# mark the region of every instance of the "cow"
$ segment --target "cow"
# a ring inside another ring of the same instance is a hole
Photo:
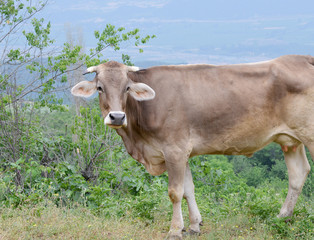
[[[289,178],[289,187],[287,197],[277,217],[286,217],[292,215],[294,207],[310,169],[309,163],[305,153],[305,145],[314,159],[314,56],[287,55],[272,60],[255,63],[224,65],[210,65],[204,64],[157,66],[141,70],[113,61],[87,68],[86,73],[96,73],[94,80],[80,82],[70,90],[74,96],[88,97],[98,91],[100,109],[106,125],[114,129],[122,138],[127,151],[134,159],[143,164],[148,172],[153,175],[159,175],[167,171],[169,180],[168,193],[173,206],[173,214],[168,239],[181,239],[184,226],[180,203],[184,197],[188,204],[190,225],[189,232],[199,234],[202,220],[195,198],[193,181],[188,161],[193,156],[208,154],[241,155],[250,156],[255,152],[272,142],[280,144],[283,151]]]

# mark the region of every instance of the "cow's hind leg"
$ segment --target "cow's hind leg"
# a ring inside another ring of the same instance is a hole
[[[199,227],[202,223],[201,216],[195,199],[194,186],[193,180],[190,168],[188,163],[187,162],[186,169],[184,183],[184,197],[186,200],[188,204],[189,213],[190,225],[189,230],[189,234],[199,234],[200,232],[200,227]]]
[[[307,158],[305,153],[305,149],[303,144],[299,144],[291,147],[282,146],[284,153],[285,161],[287,166],[289,179],[289,187],[287,196],[278,216],[279,217],[285,217],[293,215],[293,210],[297,201],[298,197],[300,194],[305,181],[310,170],[310,166]]]

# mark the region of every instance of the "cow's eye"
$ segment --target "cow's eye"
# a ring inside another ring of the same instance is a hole
[[[130,89],[129,85],[126,89],[127,93]]]
[[[99,92],[103,92],[103,91],[102,87],[98,86],[97,87],[97,91]]]

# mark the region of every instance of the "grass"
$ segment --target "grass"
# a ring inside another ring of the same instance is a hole
[[[133,212],[126,212],[124,216],[119,218],[115,216],[107,217],[95,213],[87,207],[75,205],[70,208],[64,207],[57,207],[50,202],[46,202],[31,207],[25,206],[21,206],[17,208],[10,208],[6,207],[0,208],[0,239],[14,240],[19,239],[85,239],[140,240],[154,239],[158,240],[165,239],[170,225],[170,213],[169,205],[164,205],[154,211],[154,220],[150,220],[134,216]],[[186,240],[199,239],[197,240],[215,239],[313,239],[314,235],[311,229],[307,229],[305,233],[301,231],[297,231],[300,226],[299,222],[302,221],[302,216],[297,216],[293,221],[288,223],[281,221],[278,225],[274,222],[253,216],[246,215],[245,212],[236,214],[212,216],[209,214],[203,214],[204,225],[201,229],[202,233],[200,237],[185,237]],[[278,233],[277,227],[282,227],[288,231],[283,234]],[[187,211],[184,203],[183,209],[185,220],[187,220]],[[313,208],[309,204],[306,208]]]
[[[144,221],[140,221],[136,219],[130,219],[126,217],[118,219],[116,218],[104,218],[100,216],[96,216],[87,208],[83,207],[71,208],[62,208],[52,205],[48,206],[35,206],[32,208],[23,207],[15,209],[9,208],[1,208],[0,231],[0,239],[10,239],[14,240],[19,239],[129,239],[163,239],[166,235],[166,231],[162,230],[162,223],[156,222],[151,227]]]

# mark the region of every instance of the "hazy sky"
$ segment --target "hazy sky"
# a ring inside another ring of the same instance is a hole
[[[267,59],[285,54],[314,54],[314,0],[192,0],[124,0],[110,1],[96,0],[92,1],[86,0],[71,1],[67,0],[50,0],[48,5],[42,13],[43,18],[51,21],[53,29],[52,35],[60,43],[66,40],[65,25],[71,26],[75,34],[79,28],[83,35],[86,48],[94,47],[95,43],[93,35],[94,30],[102,30],[108,22],[118,27],[122,26],[129,30],[140,27],[142,34],[154,34],[158,37],[151,41],[145,49],[144,54],[139,54],[128,45],[126,51],[137,61],[156,61],[172,63],[194,63],[198,62],[217,63],[225,63],[246,62]],[[115,57],[110,51],[107,52],[108,58]]]

